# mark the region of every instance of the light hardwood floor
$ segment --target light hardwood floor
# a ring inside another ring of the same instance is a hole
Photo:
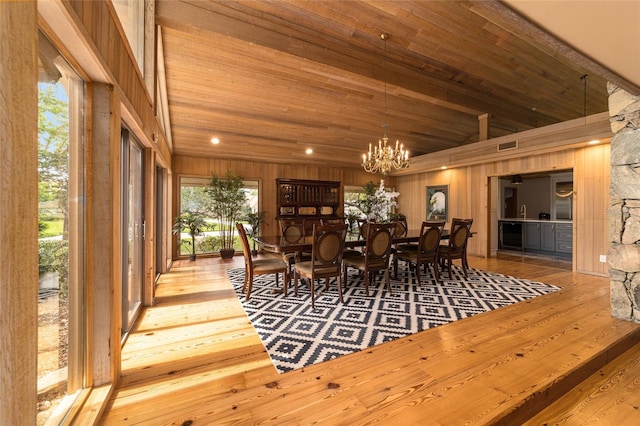
[[[329,425],[391,424],[396,425],[521,424],[557,399],[555,403],[530,420],[530,424],[640,424],[640,370],[637,365],[640,352],[640,325],[610,318],[608,278],[572,273],[568,264],[502,255],[498,258],[470,258],[471,267],[559,285],[561,291],[433,329],[320,364],[278,375],[235,295],[226,274],[226,268],[243,266],[241,256],[225,262],[217,258],[175,262],[171,271],[159,279],[156,306],[146,309],[122,350],[123,376],[101,419],[102,424],[202,425],[206,424]],[[605,364],[636,343],[632,348],[609,365]],[[560,398],[576,385],[577,389]]]

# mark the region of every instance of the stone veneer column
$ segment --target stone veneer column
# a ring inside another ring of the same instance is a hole
[[[611,175],[609,221],[609,233],[611,246],[608,255],[609,274],[611,279],[610,287],[611,311],[613,317],[640,323],[640,96],[634,96],[610,83],[608,83],[610,121],[614,136],[611,142]]]

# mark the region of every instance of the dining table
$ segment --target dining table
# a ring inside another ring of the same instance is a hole
[[[296,240],[289,240],[281,235],[262,235],[254,238],[257,244],[264,248],[265,250],[277,253],[308,252],[312,251],[313,236],[309,235]],[[410,228],[405,236],[394,236],[393,240],[393,244],[398,244],[418,242],[420,234],[420,229],[411,230]],[[366,240],[360,237],[359,233],[347,233],[345,244],[345,248],[351,248],[364,247],[366,244]],[[443,230],[442,239],[448,239],[449,235],[448,230]]]
[[[276,253],[301,253],[305,252],[310,253],[312,250],[313,240],[313,236],[309,235],[296,240],[289,240],[281,235],[264,235],[254,237],[255,242],[265,250]],[[418,243],[420,235],[420,229],[408,229],[406,234],[402,236],[394,236],[392,243],[394,246],[398,244]],[[359,235],[361,234],[357,233],[347,233],[345,244],[345,248],[353,249],[366,246],[366,240]],[[448,228],[443,230],[441,240],[448,240],[450,235]],[[397,259],[394,255],[394,264],[393,262],[394,275],[397,276]]]

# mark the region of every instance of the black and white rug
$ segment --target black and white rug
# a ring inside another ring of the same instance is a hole
[[[278,371],[281,373],[328,360],[421,331],[560,290],[559,287],[484,271],[472,269],[465,278],[461,268],[454,266],[453,280],[448,280],[448,274],[444,274],[439,285],[429,276],[422,275],[422,285],[418,287],[414,276],[400,266],[397,279],[391,281],[393,293],[388,293],[381,274],[370,290],[370,298],[365,295],[363,278],[354,270],[349,270],[349,276],[344,293],[344,303],[340,303],[336,283],[332,280],[328,291],[324,291],[324,279],[317,285],[316,308],[312,310],[309,287],[302,282],[297,297],[293,292],[293,280],[287,297],[273,293],[274,275],[256,276],[250,300],[245,302],[242,288],[244,268],[228,270],[230,280],[247,315],[260,337]]]

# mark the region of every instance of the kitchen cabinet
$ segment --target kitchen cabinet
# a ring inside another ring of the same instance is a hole
[[[499,248],[502,249],[520,250],[544,253],[554,253],[561,256],[572,253],[572,234],[573,224],[570,222],[556,221],[511,219],[513,220],[499,220]]]
[[[525,250],[541,250],[541,243],[540,222],[527,222],[523,224],[524,240],[524,246]]]
[[[541,239],[541,244],[540,249],[544,251],[555,251],[556,247],[556,223],[546,223],[542,222],[540,227]]]
[[[556,228],[555,239],[555,251],[557,252],[571,254],[572,252],[572,236],[573,238],[572,230],[573,228],[572,223],[563,223],[561,224],[557,224]]]

